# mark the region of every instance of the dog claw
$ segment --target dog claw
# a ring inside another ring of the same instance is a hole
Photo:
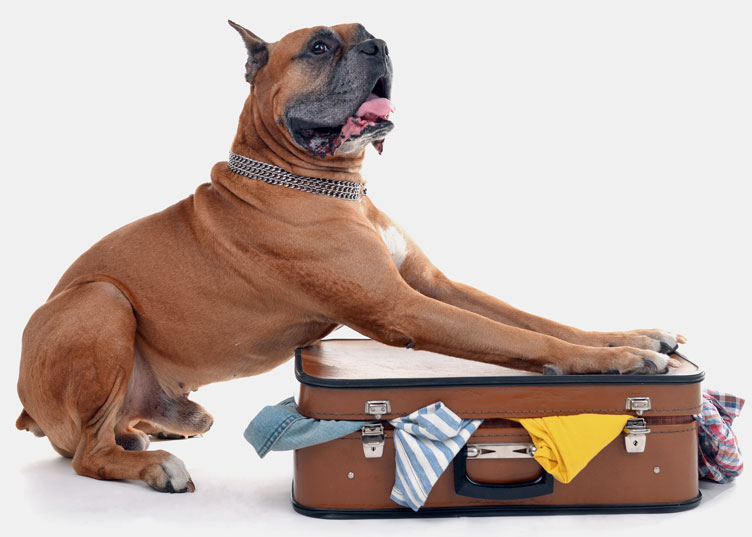
[[[643,362],[643,366],[634,373],[641,374],[656,374],[666,372],[664,371],[659,371],[657,364],[651,360],[645,359]]]
[[[664,342],[660,342],[660,348],[659,352],[665,354],[673,354],[678,349],[679,343],[678,343],[672,347],[672,346]]]
[[[543,368],[543,375],[551,376],[562,375],[564,375],[562,371],[559,367],[552,364],[546,364]]]
[[[178,490],[175,486],[171,480],[167,480],[163,488],[156,485],[152,483],[148,482],[147,483],[151,488],[159,492],[170,493],[170,494],[177,493],[191,492],[191,493],[195,492],[195,486],[192,480],[187,481],[184,487]]]

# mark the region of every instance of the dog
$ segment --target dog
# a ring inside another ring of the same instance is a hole
[[[213,165],[210,183],[200,185],[194,194],[161,212],[139,220],[111,233],[86,252],[66,271],[45,304],[32,315],[23,334],[18,392],[23,408],[16,427],[48,438],[55,450],[71,460],[76,473],[94,478],[142,480],[158,491],[179,492],[196,490],[183,462],[164,450],[148,451],[149,435],[168,437],[203,434],[214,420],[203,407],[189,400],[187,395],[204,384],[261,374],[290,359],[296,348],[312,344],[343,324],[388,345],[420,349],[547,374],[620,373],[660,373],[679,364],[667,355],[686,339],[661,330],[591,333],[528,314],[466,285],[449,280],[427,258],[403,230],[369,200],[360,172],[367,146],[373,145],[380,154],[390,129],[392,68],[387,45],[358,24],[300,29],[271,44],[230,20],[242,38],[248,53],[244,76],[250,85],[228,161]]]

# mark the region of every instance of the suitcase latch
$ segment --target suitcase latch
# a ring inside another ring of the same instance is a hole
[[[384,428],[382,424],[376,424],[374,425],[364,425],[361,430],[362,432],[362,443],[364,454],[366,458],[378,458],[383,455],[384,441],[385,441]]]
[[[643,418],[636,418],[634,419],[629,419],[626,424],[624,429],[625,435],[625,445],[627,453],[641,453],[645,451],[646,443],[646,435],[651,432],[646,425],[646,420]]]
[[[495,444],[468,444],[466,448],[466,459],[500,459],[523,458],[532,458],[537,450],[533,443],[497,443]]]
[[[643,412],[651,410],[651,402],[650,397],[628,397],[626,400],[626,410],[634,411],[638,416],[642,416]]]
[[[371,415],[376,419],[381,419],[382,416],[391,412],[391,408],[390,401],[386,400],[376,400],[372,401],[366,401],[364,413]]]

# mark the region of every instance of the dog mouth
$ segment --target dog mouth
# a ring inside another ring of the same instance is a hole
[[[337,149],[347,142],[363,139],[370,141],[381,155],[384,137],[395,126],[389,119],[396,110],[387,96],[386,83],[382,76],[375,84],[373,88],[366,98],[354,113],[341,125],[318,127],[307,127],[291,128],[295,141],[313,155],[322,158],[334,154]]]

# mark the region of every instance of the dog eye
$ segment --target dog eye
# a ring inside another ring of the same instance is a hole
[[[320,41],[314,44],[311,48],[311,52],[316,55],[320,55],[323,54],[328,51],[330,47],[325,43]]]

